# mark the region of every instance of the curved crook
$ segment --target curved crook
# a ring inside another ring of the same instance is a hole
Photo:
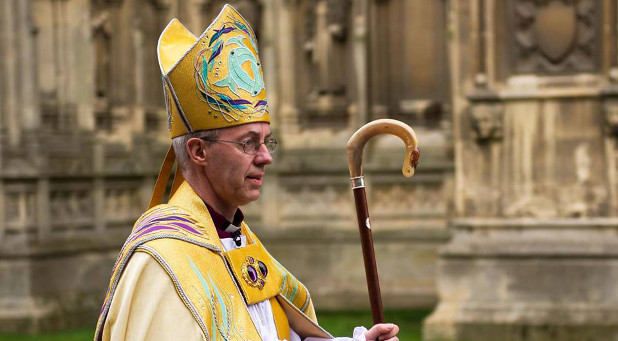
[[[362,158],[364,146],[368,140],[374,136],[381,134],[390,134],[395,135],[402,139],[405,145],[406,152],[402,170],[403,175],[407,177],[414,175],[415,169],[418,163],[420,152],[417,148],[418,144],[418,140],[413,129],[403,122],[391,119],[379,119],[366,124],[359,129],[352,135],[347,144],[347,152],[349,169],[351,178],[362,176]]]

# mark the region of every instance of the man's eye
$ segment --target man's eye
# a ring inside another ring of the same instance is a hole
[[[248,140],[242,143],[246,146],[253,147],[259,144],[258,140],[253,139],[249,139],[251,140]]]

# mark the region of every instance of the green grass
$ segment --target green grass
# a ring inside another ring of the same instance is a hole
[[[69,341],[82,341],[93,340],[94,332],[92,328],[83,328],[72,331],[60,332],[49,333],[37,335],[15,334],[0,334],[0,341]]]
[[[321,326],[335,336],[351,336],[354,327],[363,325],[369,329],[372,324],[371,312],[349,311],[322,311],[317,314]],[[421,326],[422,320],[430,313],[427,311],[417,311],[404,310],[400,311],[389,311],[385,312],[385,318],[387,322],[391,322],[397,324],[400,328],[399,339],[409,341],[421,341]],[[92,328],[83,328],[78,330],[62,332],[49,333],[38,335],[14,334],[0,334],[0,341],[77,341],[92,340],[94,332]]]

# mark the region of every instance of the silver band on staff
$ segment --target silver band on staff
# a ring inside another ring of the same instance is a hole
[[[365,187],[364,176],[357,176],[359,177],[355,177],[351,178],[352,184],[352,189],[360,188],[364,188]]]

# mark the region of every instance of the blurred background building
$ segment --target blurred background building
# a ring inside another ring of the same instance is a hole
[[[386,308],[437,308],[425,323],[425,337],[434,340],[613,340],[618,331],[617,205],[618,65],[617,1],[607,0],[229,0],[255,27],[264,68],[273,129],[280,142],[274,165],[270,165],[261,200],[244,208],[247,220],[272,252],[310,288],[318,309],[365,308],[368,304],[344,144],[354,131],[369,120],[391,117],[411,124],[417,132],[422,150],[421,164],[412,180],[400,175],[403,147],[397,138],[378,137],[367,147],[365,167],[383,297]],[[218,0],[2,0],[0,12],[0,331],[42,331],[95,323],[116,255],[136,218],[144,211],[169,139],[156,50],[158,36],[171,18],[177,17],[198,37],[225,3]]]

